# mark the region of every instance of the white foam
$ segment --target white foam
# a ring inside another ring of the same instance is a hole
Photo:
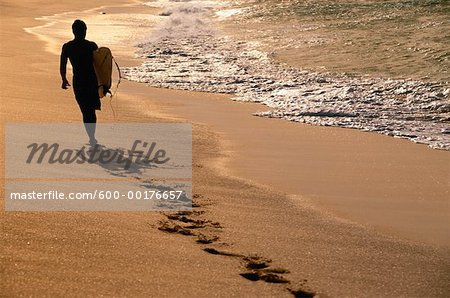
[[[228,3],[225,1],[221,1],[199,0],[157,0],[155,1],[151,1],[143,3],[145,5],[150,7],[161,8],[169,8],[173,6],[176,6],[180,4],[187,3],[194,5],[205,7],[220,7],[225,5]]]
[[[258,50],[253,43],[234,40],[228,37],[218,36],[204,6],[197,1],[182,2],[164,1],[171,2],[165,21],[154,31],[152,42],[141,44],[140,56],[147,59],[140,67],[124,68],[123,72],[128,79],[146,83],[152,86],[188,90],[235,94],[235,100],[261,102],[274,110],[255,114],[259,116],[281,118],[291,121],[328,126],[336,126],[360,129],[408,139],[418,143],[423,143],[435,148],[450,150],[450,104],[449,91],[437,84],[410,80],[392,80],[351,77],[343,75],[331,75],[294,69],[272,62],[267,53]]]
[[[228,9],[226,10],[222,10],[215,12],[216,15],[221,18],[228,18],[237,14],[243,13],[241,9]]]

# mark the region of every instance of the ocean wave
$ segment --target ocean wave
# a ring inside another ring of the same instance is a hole
[[[195,5],[198,9],[185,9],[193,3],[180,3],[174,6],[172,2],[169,11],[161,25],[155,29],[152,40],[139,45],[140,50],[139,55],[146,60],[141,66],[126,68],[122,71],[128,79],[159,87],[199,91],[234,94],[233,100],[258,102],[270,107],[271,111],[257,112],[256,116],[280,118],[292,121],[317,125],[353,128],[409,139],[415,142],[426,144],[433,148],[450,150],[450,136],[448,132],[450,124],[450,90],[437,83],[406,80],[379,79],[313,72],[296,69],[273,61],[268,53],[260,51],[256,43],[236,40],[230,37],[220,35],[213,27],[207,9],[203,6]]]

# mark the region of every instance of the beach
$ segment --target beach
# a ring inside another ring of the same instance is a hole
[[[150,87],[131,80],[122,80],[117,96],[112,102],[114,113],[106,98],[98,122],[141,123],[193,123],[193,189],[195,209],[187,215],[153,212],[16,212],[2,211],[2,295],[7,297],[36,296],[184,296],[255,296],[295,296],[316,294],[320,297],[430,296],[445,297],[449,295],[449,192],[450,156],[448,151],[435,149],[403,139],[347,128],[316,126],[276,118],[254,117],[254,113],[267,111],[268,107],[259,103],[230,100],[234,95]],[[164,8],[153,7],[136,2],[102,0],[94,2],[58,3],[47,1],[19,3],[5,0],[1,4],[1,65],[2,133],[4,137],[6,123],[77,123],[81,117],[71,91],[61,90],[58,69],[60,45],[71,36],[70,25],[75,17],[86,19],[88,26],[88,38],[112,49],[121,67],[139,67],[145,59],[135,56],[135,41],[159,23],[158,15]],[[186,232],[185,221],[201,223],[193,232]],[[256,271],[259,277],[249,276],[255,263],[267,271]],[[133,22],[145,24],[130,33]],[[132,14],[135,21],[126,24]],[[102,23],[102,16],[111,17]],[[3,185],[6,176],[2,167]],[[1,197],[6,198],[3,186]]]

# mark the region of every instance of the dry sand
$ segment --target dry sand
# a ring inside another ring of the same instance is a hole
[[[449,155],[401,140],[349,130],[315,127],[253,117],[250,112],[260,109],[257,105],[230,102],[227,96],[156,89],[124,81],[117,99],[120,122],[188,121],[194,123],[194,185],[195,201],[199,206],[189,219],[211,221],[201,232],[209,237],[219,237],[215,243],[204,245],[194,242],[199,237],[165,233],[157,229],[166,215],[155,213],[42,213],[2,212],[1,294],[5,296],[241,296],[290,296],[288,289],[307,289],[330,296],[449,296],[448,207]],[[93,6],[121,4],[126,1],[81,1],[74,3],[43,1],[2,1],[1,6],[1,64],[2,135],[6,122],[77,122],[81,118],[71,92],[59,89],[58,56],[45,51],[48,44],[21,29],[42,24],[33,17],[87,9]],[[289,280],[289,285],[249,281],[238,274],[248,272],[243,256],[255,254],[272,261],[269,268],[283,268],[291,272],[279,275]],[[106,104],[98,119],[103,122],[114,121],[111,110]],[[237,256],[216,255],[205,252],[204,247],[232,253]],[[174,226],[178,221],[173,217],[167,224]]]

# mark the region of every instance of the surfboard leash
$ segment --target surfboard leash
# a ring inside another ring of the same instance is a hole
[[[118,71],[119,77],[115,90],[111,95],[109,101],[111,109],[112,110],[114,119],[117,120],[116,117],[116,113],[112,104],[112,100],[114,96],[116,96],[117,91],[121,81],[122,77],[121,71],[119,66],[117,62],[113,56],[112,59],[114,62]],[[117,102],[116,100],[116,104],[117,106]]]
[[[116,95],[114,94],[116,94],[120,83],[122,78],[122,74],[119,66],[117,62],[113,56],[112,59],[114,62],[118,71],[119,77],[118,84],[117,82],[116,88],[114,92],[111,96],[112,97]]]

